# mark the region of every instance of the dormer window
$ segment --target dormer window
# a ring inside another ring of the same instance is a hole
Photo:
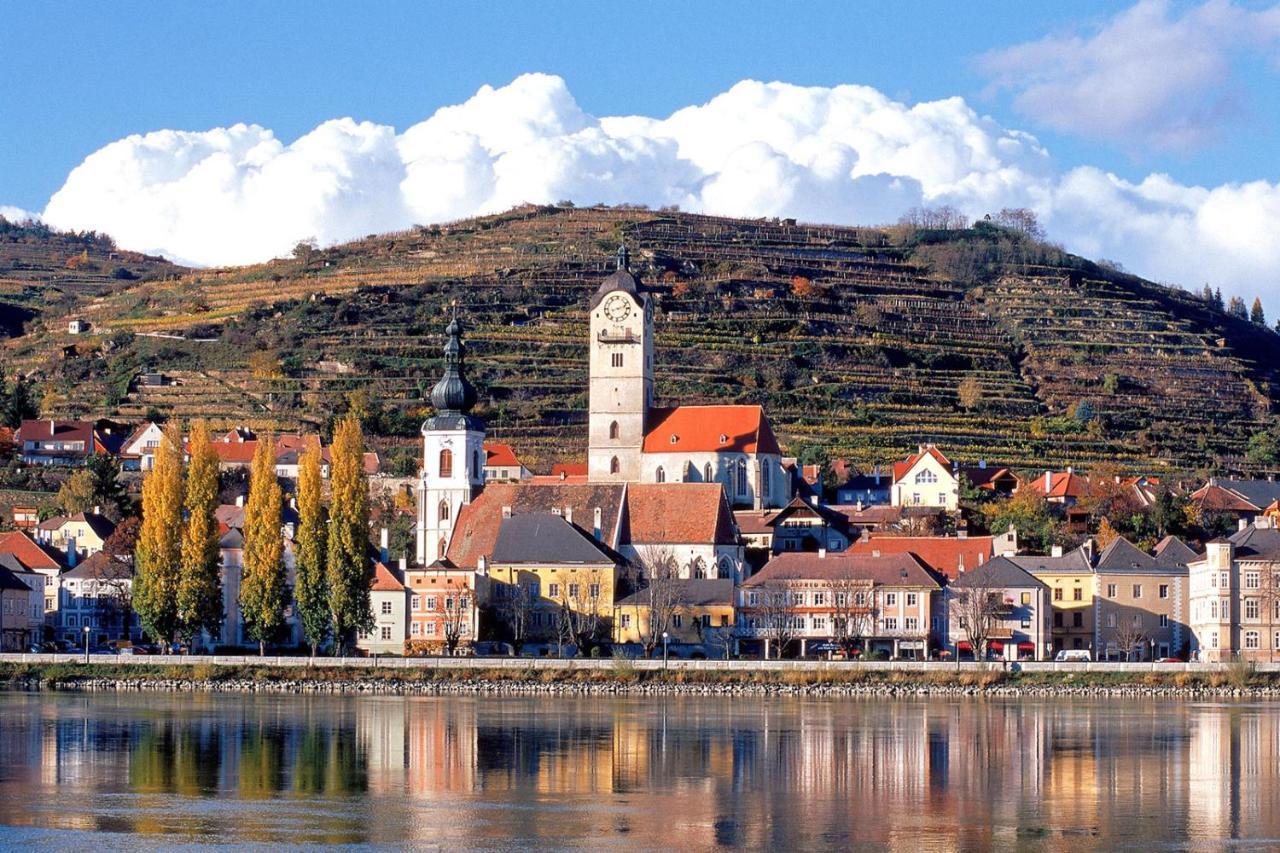
[[[670,437],[670,444],[674,445],[678,443],[678,436],[673,433]]]
[[[719,437],[720,444],[726,444],[728,441],[728,436],[722,433]]]

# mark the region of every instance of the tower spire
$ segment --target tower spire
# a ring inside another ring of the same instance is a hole
[[[446,416],[465,416],[474,405],[477,399],[476,390],[466,378],[464,365],[465,349],[461,338],[462,326],[456,315],[456,305],[453,310],[454,315],[446,329],[448,339],[444,347],[445,369],[444,374],[431,391],[431,401],[436,410],[437,417]]]
[[[624,272],[629,271],[629,254],[625,244],[620,244],[617,251],[616,262],[616,269]]]

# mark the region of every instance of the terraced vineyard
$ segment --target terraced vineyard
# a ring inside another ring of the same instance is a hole
[[[47,379],[49,414],[113,414],[137,419],[150,411],[293,428],[323,422],[353,388],[366,388],[397,431],[408,433],[425,413],[422,401],[437,373],[445,307],[456,301],[469,327],[470,364],[492,432],[512,441],[535,465],[582,454],[585,439],[587,297],[611,267],[613,251],[624,240],[657,306],[659,400],[762,402],[786,442],[818,441],[865,464],[895,456],[923,441],[936,441],[963,462],[987,459],[1027,467],[1118,461],[1132,468],[1241,467],[1244,440],[1269,416],[1280,356],[1280,335],[1211,310],[1197,298],[1056,253],[1002,262],[979,280],[954,281],[919,248],[929,242],[981,243],[1001,236],[981,231],[917,234],[621,209],[527,208],[503,215],[377,237],[253,267],[190,272],[174,282],[139,282],[80,297],[72,308],[93,322],[97,335],[66,356],[65,311],[48,311],[32,333],[10,342],[9,363]],[[144,368],[166,371],[172,384],[144,387],[131,379]],[[1100,417],[1089,429],[1065,416],[1084,400]],[[979,398],[962,407],[958,390],[967,379]]]

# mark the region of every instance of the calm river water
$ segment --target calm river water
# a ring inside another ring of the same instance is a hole
[[[1259,849],[1280,845],[1280,706],[1131,701],[669,699],[444,698],[0,693],[0,847],[159,849],[218,842],[479,848],[703,849],[720,846],[785,849],[896,848],[904,850],[1039,849],[1218,849],[1226,839],[1246,839]]]

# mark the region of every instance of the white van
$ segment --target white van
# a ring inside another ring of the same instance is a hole
[[[1055,662],[1092,662],[1090,650],[1078,649],[1069,650],[1063,649],[1058,652],[1055,657]]]

